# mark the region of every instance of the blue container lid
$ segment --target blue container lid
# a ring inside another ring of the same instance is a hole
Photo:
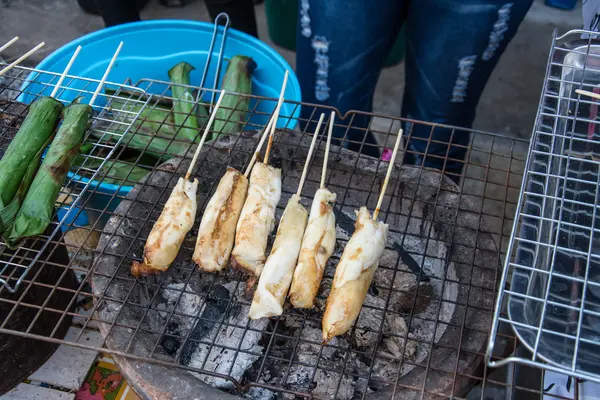
[[[40,70],[59,73],[63,71],[78,45],[83,47],[68,75],[97,79],[101,78],[120,41],[125,42],[108,78],[110,82],[123,83],[129,78],[134,84],[144,79],[168,81],[168,70],[179,62],[185,61],[197,68],[190,74],[191,85],[198,85],[205,65],[214,27],[212,23],[183,20],[152,20],[125,24],[103,29],[83,36],[56,50],[35,67]],[[280,54],[260,40],[234,29],[229,29],[224,54],[225,59],[238,55],[251,56],[257,64],[253,77],[253,95],[274,98],[278,97],[285,70],[290,71],[284,99],[293,102],[301,102],[300,86],[294,71]],[[29,104],[39,95],[49,95],[54,87],[42,85],[52,77],[32,72],[26,81],[27,91],[18,100]],[[294,128],[300,113],[300,105],[283,103],[278,127]],[[263,114],[254,114],[250,120],[249,129],[257,125],[266,125],[268,118],[275,108],[276,101],[260,101],[255,111]],[[204,87],[211,87],[214,80],[221,35],[216,44]],[[117,192],[125,194],[132,188],[102,183],[99,186],[102,192]],[[149,93],[162,94],[166,85],[142,85]],[[77,94],[75,91],[62,91],[60,100],[72,101]],[[85,82],[71,82],[70,87],[84,88]],[[70,178],[86,183],[88,179],[70,174]],[[220,77],[225,73],[228,61],[224,61]],[[97,104],[101,106],[104,99],[100,96]],[[251,104],[249,109],[254,109],[255,104]],[[98,186],[92,181],[91,187]],[[90,101],[84,97],[83,102]],[[90,87],[91,92],[96,88]]]

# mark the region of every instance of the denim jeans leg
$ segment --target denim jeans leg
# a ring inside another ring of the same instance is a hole
[[[474,122],[476,108],[483,90],[500,57],[513,37],[531,5],[532,0],[419,0],[410,2],[407,17],[406,83],[402,115],[412,119],[470,128]],[[443,170],[456,180],[461,173],[470,139],[466,131],[419,125],[406,124],[405,131],[408,137],[408,151],[404,162],[419,164]]]
[[[402,24],[403,14],[406,2],[397,0],[375,0],[371,1],[357,0],[299,0],[299,17],[297,35],[297,65],[296,69],[302,92],[303,101],[313,103],[337,107],[343,115],[349,110],[372,111],[372,105],[374,90],[382,68]],[[366,132],[371,118],[364,116],[354,116],[352,123],[355,129],[335,128],[333,134],[339,146],[341,139],[344,147],[370,155],[378,156],[379,152],[373,134]],[[311,110],[306,107],[302,109],[301,118],[306,119],[311,118]],[[316,124],[310,124],[306,129],[314,130]],[[318,119],[318,115],[313,116],[313,120]]]

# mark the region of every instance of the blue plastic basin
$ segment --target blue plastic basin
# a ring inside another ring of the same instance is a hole
[[[42,71],[62,72],[78,45],[83,48],[68,74],[100,80],[120,41],[125,42],[108,78],[110,82],[123,83],[129,78],[134,84],[143,79],[169,81],[168,70],[179,62],[185,61],[196,67],[190,77],[192,85],[199,85],[206,61],[214,27],[212,23],[183,20],[151,20],[120,25],[85,35],[56,50],[35,67]],[[253,75],[253,95],[277,98],[285,71],[290,73],[285,95],[286,100],[301,102],[300,87],[295,73],[281,55],[260,40],[234,29],[229,29],[224,55],[226,59],[239,54],[252,57],[258,66]],[[281,114],[292,118],[281,118],[277,126],[294,128],[301,108],[293,104],[283,104]],[[50,95],[52,87],[45,88],[40,84],[51,79],[48,75],[40,76],[33,72],[29,77],[28,93]],[[116,192],[121,196],[126,195],[133,187],[91,182],[90,187],[97,187],[107,200]],[[211,64],[204,87],[212,87],[220,43],[220,36],[216,43]],[[277,102],[262,101],[256,110],[271,114]],[[267,116],[255,114],[249,121],[253,124],[266,125]],[[76,95],[75,91],[64,91],[60,98],[70,102]],[[165,85],[153,85],[148,92],[158,94],[164,91]],[[28,104],[34,100],[34,95],[24,94],[18,99]],[[85,184],[89,179],[70,174],[69,178]],[[70,87],[83,87],[84,82],[73,82]],[[97,104],[102,106],[103,98],[98,97]],[[226,60],[220,74],[225,74]],[[95,203],[106,203],[99,199]],[[110,204],[113,209],[117,204]]]

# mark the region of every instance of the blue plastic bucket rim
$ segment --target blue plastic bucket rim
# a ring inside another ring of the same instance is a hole
[[[201,26],[213,30],[213,22],[173,19],[155,20],[139,21],[127,23],[105,28],[89,33],[62,46],[51,53],[34,68],[38,70],[43,70],[43,65],[50,60],[59,56],[63,53],[72,53],[80,44],[83,48],[87,43],[108,37],[115,36],[114,33],[123,32],[128,32],[133,28],[143,27],[147,30],[159,28],[172,27],[197,28]],[[298,81],[294,71],[287,61],[273,49],[262,41],[246,33],[229,27],[228,34],[243,40],[250,41],[271,57],[276,57],[290,73],[289,82],[300,95],[300,99],[293,99],[292,103],[299,103],[301,99],[301,93]],[[132,190],[134,186],[118,185],[90,179],[69,171],[67,178],[84,186],[89,184],[89,188],[96,189],[105,194],[116,193],[126,195]],[[38,72],[32,70],[23,83],[21,89],[35,81]],[[297,106],[289,121],[298,121],[301,106]],[[106,84],[123,86],[124,83],[111,82],[107,81]],[[22,93],[17,100],[26,102]]]

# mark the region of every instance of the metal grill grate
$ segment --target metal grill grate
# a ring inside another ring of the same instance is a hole
[[[597,214],[599,181],[598,104],[595,99],[577,94],[574,90],[581,89],[597,92],[600,81],[600,46],[596,40],[582,38],[583,31],[572,31],[562,36],[554,35],[538,115],[534,129],[523,185],[509,251],[511,256],[507,261],[500,285],[502,289],[498,301],[488,351],[489,366],[501,366],[513,361],[600,382],[600,344],[598,335],[600,310],[600,249],[598,239],[599,226]],[[512,327],[525,348],[518,354],[510,358],[492,357],[498,342],[504,341],[507,327]]]
[[[312,397],[321,399],[465,397],[472,386],[483,381],[481,370],[493,311],[497,275],[515,207],[527,148],[527,143],[473,130],[461,183],[458,187],[438,171],[397,163],[379,217],[390,225],[390,240],[359,319],[350,333],[322,346],[320,338],[320,320],[336,264],[353,229],[354,210],[363,205],[374,208],[388,163],[332,146],[327,186],[339,196],[336,205],[338,236],[336,250],[328,265],[315,310],[293,310],[287,303],[282,317],[250,322],[246,316],[251,299],[245,292],[245,277],[230,269],[218,275],[199,272],[191,260],[200,215],[168,273],[135,280],[128,271],[132,261],[140,259],[144,242],[178,176],[183,175],[194,149],[188,142],[183,154],[172,150],[173,139],[160,155],[141,147],[132,165],[147,168],[149,175],[134,188],[132,176],[109,173],[97,176],[63,222],[65,233],[58,229],[35,264],[35,271],[24,278],[16,297],[0,287],[0,302],[11,309],[0,327],[0,332],[106,351],[118,356],[124,374],[151,387],[157,374],[178,374],[172,390],[189,397],[214,390],[199,383],[197,378],[232,394],[268,398]],[[220,137],[203,148],[195,174],[200,181],[199,215],[228,165],[243,169],[257,142],[256,130],[263,127],[277,100],[251,97],[244,134]],[[283,169],[283,195],[278,210],[278,219],[288,198],[295,192],[312,133],[307,129],[291,129],[298,106],[310,109],[310,120],[300,120],[299,127],[313,126],[324,108],[308,104],[293,104],[291,115],[282,115],[271,160]],[[169,100],[170,88],[167,82],[144,80],[120,93],[129,101],[118,120],[132,125],[131,134],[121,139],[106,165],[123,156],[134,135],[145,136],[140,120],[132,121],[134,105],[145,105],[146,112]],[[351,111],[336,121],[336,128],[345,133],[343,144],[358,117],[375,117],[370,127],[381,143],[392,142],[401,122],[409,138],[415,124],[427,124],[432,135],[443,126]],[[65,341],[57,331],[36,332],[37,320],[48,313],[59,317],[59,324],[70,317],[81,328],[80,335]],[[324,146],[321,142],[302,194],[307,207],[319,183]],[[82,340],[85,329],[100,329],[107,342],[94,348]],[[23,309],[34,310],[34,317],[21,329],[12,328],[11,318]],[[26,294],[38,287],[46,288],[50,294],[39,303],[26,301]],[[51,284],[37,279],[43,269],[59,269],[61,278]],[[63,308],[50,307],[51,298],[60,295],[69,296],[71,302]],[[69,261],[56,261],[56,255],[67,250]],[[77,285],[66,284],[73,273],[79,278]],[[464,129],[449,127],[456,134],[466,134]],[[113,186],[101,184],[109,180]]]
[[[115,96],[101,93],[93,107],[94,115],[91,126],[86,134],[86,140],[89,146],[86,154],[82,154],[76,168],[72,170],[70,176],[60,193],[58,208],[62,210],[55,221],[48,228],[45,234],[24,243],[15,251],[9,251],[0,238],[0,283],[13,294],[20,284],[67,219],[69,209],[79,203],[82,195],[89,186],[89,180],[82,177],[86,176],[93,178],[104,165],[105,161],[115,150],[118,143],[128,131],[130,122],[138,114],[124,109],[116,111],[109,109],[110,100]],[[0,109],[3,118],[0,127],[0,156],[16,133],[27,112],[27,106],[21,102],[29,103],[40,97],[49,96],[60,77],[60,74],[17,66],[4,77],[0,91]],[[100,81],[67,75],[56,95],[56,99],[66,104],[77,98],[81,98],[83,102],[89,102]],[[106,87],[117,91],[126,88],[134,93],[143,93],[140,89],[106,82]],[[145,106],[141,101],[132,97],[127,104]]]

